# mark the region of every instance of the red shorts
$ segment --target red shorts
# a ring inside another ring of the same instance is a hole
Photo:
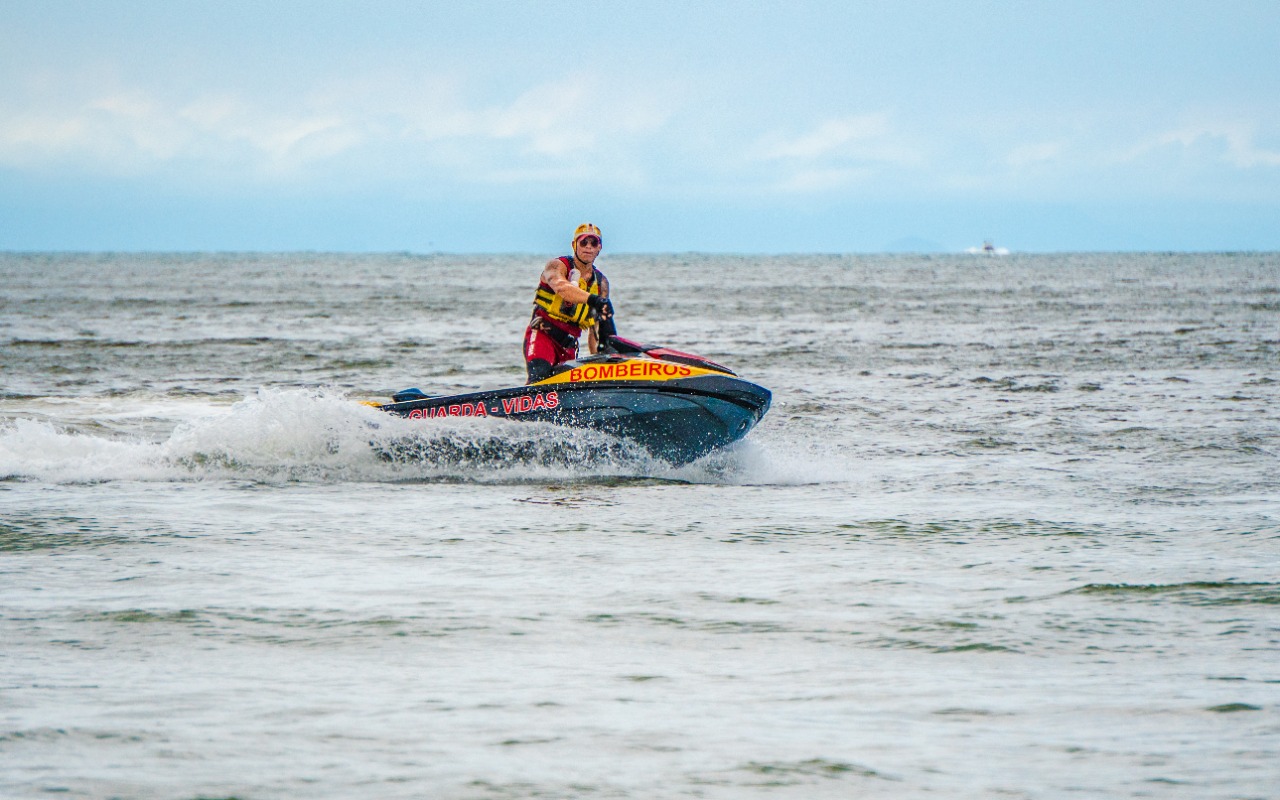
[[[539,330],[531,325],[526,331],[524,342],[524,351],[526,362],[536,359],[543,359],[553,366],[575,359],[578,354],[577,341],[574,337],[572,348],[563,346],[544,330]],[[563,336],[571,339],[567,333]]]

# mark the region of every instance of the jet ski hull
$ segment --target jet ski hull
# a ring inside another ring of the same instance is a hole
[[[597,430],[638,443],[653,455],[673,463],[687,463],[744,437],[766,413],[772,400],[769,390],[722,372],[643,357],[604,356],[571,363],[559,373],[538,384],[442,397],[423,397],[379,406],[384,410],[402,417],[427,421],[439,417],[496,417]]]

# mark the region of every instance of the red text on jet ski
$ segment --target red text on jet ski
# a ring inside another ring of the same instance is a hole
[[[502,399],[503,410],[505,414],[522,413],[537,409],[552,409],[557,407],[559,403],[556,391],[545,394],[539,393],[531,397],[527,395]]]
[[[412,419],[443,417],[484,417],[498,413],[497,407],[490,409],[482,402],[461,403],[422,409],[414,409],[408,412],[408,417]],[[518,414],[540,409],[554,409],[560,404],[557,392],[539,393],[533,396],[526,395],[501,399],[503,413],[507,415]]]
[[[483,403],[462,403],[423,409],[412,409],[407,416],[412,419],[456,416],[488,416],[489,412]]]
[[[571,369],[568,377],[571,382],[589,380],[664,377],[689,377],[693,370],[688,366],[666,363],[639,361],[630,361],[618,364],[593,365]]]

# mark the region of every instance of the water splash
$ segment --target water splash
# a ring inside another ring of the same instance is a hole
[[[164,407],[152,397],[136,400],[146,415],[122,412],[118,397],[110,404],[110,424],[103,424],[104,411],[85,401],[72,413],[52,413],[0,422],[0,479],[74,483],[126,481],[248,480],[269,483],[296,481],[341,482],[425,481],[505,483],[554,480],[657,479],[695,483],[808,483],[817,477],[807,464],[772,459],[770,448],[748,441],[679,468],[653,457],[633,443],[595,431],[497,419],[448,418],[425,421],[393,417],[332,390],[262,389],[230,406],[208,403],[196,414],[189,403],[179,405],[166,421]]]

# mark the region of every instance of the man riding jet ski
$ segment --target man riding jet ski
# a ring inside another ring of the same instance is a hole
[[[684,464],[744,437],[766,413],[772,400],[769,390],[738,378],[731,370],[710,360],[664,347],[642,344],[614,335],[605,343],[605,352],[560,364],[546,378],[524,386],[432,398],[415,389],[404,390],[378,408],[403,417],[427,421],[439,417],[498,417],[590,428],[637,442],[655,456],[676,464]]]
[[[574,231],[572,255],[551,259],[544,268],[535,296],[533,313],[524,342],[528,381],[526,386],[432,398],[415,389],[403,390],[380,409],[415,420],[442,417],[500,417],[595,429],[639,443],[655,456],[683,464],[744,437],[765,414],[771,402],[771,392],[737,377],[731,370],[705,358],[662,347],[642,344],[617,336],[607,278],[594,265],[602,244],[600,228],[587,222]],[[578,337],[587,330],[590,355],[579,358]]]
[[[549,260],[543,270],[534,298],[532,316],[525,333],[524,350],[529,384],[549,377],[554,367],[577,358],[579,351],[579,338],[584,330],[588,333],[588,352],[595,354],[606,337],[615,332],[612,327],[612,305],[609,299],[609,281],[594,264],[602,248],[602,233],[596,225],[586,222],[576,228],[571,242],[572,254]]]

